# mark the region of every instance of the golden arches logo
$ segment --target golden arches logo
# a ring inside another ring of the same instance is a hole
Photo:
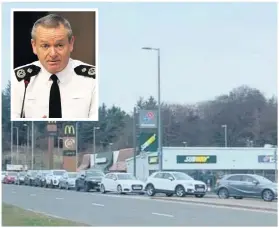
[[[64,129],[64,134],[67,135],[75,135],[75,129],[73,125],[66,125]]]

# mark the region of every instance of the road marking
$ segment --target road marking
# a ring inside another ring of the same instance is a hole
[[[13,191],[11,192],[14,194],[17,192]]]
[[[37,214],[41,214],[46,216],[55,218],[60,219],[66,220],[65,219],[65,218],[58,216],[54,215],[39,211],[31,209],[25,209],[27,210]]]
[[[104,207],[104,205],[102,204],[92,203],[92,205],[97,206]]]
[[[36,194],[30,194],[30,196],[36,196]]]
[[[64,198],[57,197],[54,199],[59,200],[63,200]]]
[[[174,216],[169,214],[165,214],[153,212],[152,214],[154,215],[168,217],[174,217]]]

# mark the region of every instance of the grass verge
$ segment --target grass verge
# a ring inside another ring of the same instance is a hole
[[[22,209],[18,207],[3,203],[2,204],[2,226],[90,226],[88,225],[63,219],[56,218],[38,213]]]

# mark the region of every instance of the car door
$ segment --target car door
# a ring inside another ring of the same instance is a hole
[[[241,196],[243,195],[242,188],[242,175],[238,174],[236,175],[230,176],[227,180],[227,187],[230,195],[233,196]]]
[[[152,183],[155,189],[158,190],[163,190],[164,188],[164,182],[163,177],[164,173],[160,172],[156,174],[153,178]]]
[[[256,184],[257,180],[251,176],[249,175],[243,175],[242,186],[243,184],[243,191],[245,195],[245,196],[250,197],[254,197],[259,195],[260,193],[260,188],[258,188],[258,184]]]
[[[106,190],[111,191],[111,174],[109,174],[105,175],[105,176],[102,180],[102,184],[103,184]]]
[[[118,184],[117,179],[117,175],[113,174],[111,174],[111,190],[113,191],[117,191],[117,186]]]
[[[161,181],[162,186],[161,189],[163,189],[167,191],[174,191],[175,187],[175,178],[169,173],[163,173],[162,182]]]
[[[67,177],[67,173],[64,173],[61,178],[60,181],[60,183],[61,187],[65,188],[66,187]]]

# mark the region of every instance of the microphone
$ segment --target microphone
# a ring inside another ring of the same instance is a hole
[[[40,67],[32,64],[33,65],[29,65],[18,68],[14,70],[15,74],[16,77],[19,82],[23,80],[24,80],[24,87],[25,85],[23,99],[21,109],[20,118],[24,118],[24,107],[26,94],[27,88],[30,82],[31,78],[32,77],[38,75],[41,69]]]

